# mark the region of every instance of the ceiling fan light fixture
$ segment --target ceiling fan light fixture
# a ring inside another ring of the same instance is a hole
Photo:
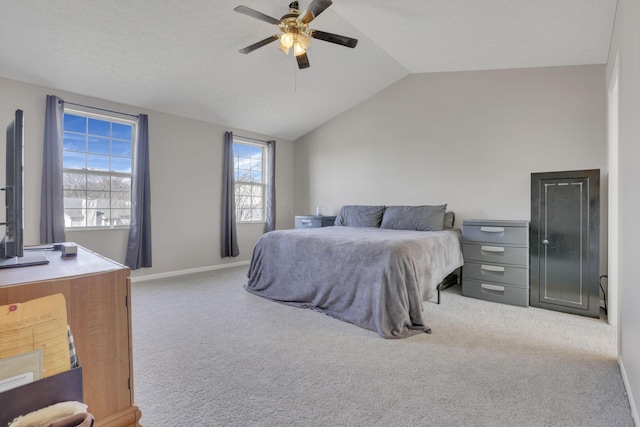
[[[304,54],[306,53],[306,49],[304,48],[300,42],[295,42],[293,48],[294,46],[294,54],[295,56],[299,56]]]
[[[289,47],[285,47],[285,46],[281,44],[281,45],[277,47],[284,53],[286,54],[284,55],[288,55],[289,53],[290,48]]]
[[[289,12],[279,19],[275,18],[243,5],[237,6],[234,11],[279,27],[280,33],[269,37],[239,50],[244,55],[275,41],[279,41],[278,49],[287,55],[292,47],[299,69],[309,68],[309,61],[306,52],[310,45],[312,38],[317,39],[351,48],[355,47],[358,41],[352,38],[325,32],[309,28],[309,24],[322,12],[332,5],[332,0],[311,0],[309,6],[301,13],[298,1],[292,1],[289,5]]]
[[[290,33],[285,33],[280,36],[280,38],[281,46],[287,48],[287,49],[292,47],[294,43],[294,36]]]
[[[299,33],[296,38],[296,42],[300,44],[302,48],[306,50],[309,46],[311,42],[311,37],[309,36],[305,33]]]

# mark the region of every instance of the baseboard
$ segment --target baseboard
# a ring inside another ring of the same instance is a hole
[[[640,427],[640,420],[638,416],[637,408],[635,404],[635,400],[632,393],[628,380],[625,368],[622,359],[618,355],[618,362],[621,372],[621,374],[626,391],[635,425]]]
[[[236,267],[245,265],[249,265],[249,260],[232,263],[228,263],[196,268],[167,272],[147,275],[141,276],[131,277],[131,282],[133,283],[178,276],[202,272],[217,270]]]

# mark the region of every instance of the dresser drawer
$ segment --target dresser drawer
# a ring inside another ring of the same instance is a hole
[[[483,263],[513,264],[528,267],[529,263],[529,248],[494,244],[486,244],[466,243],[463,243],[463,254],[465,261],[475,261]]]
[[[497,243],[499,244],[528,245],[528,237],[529,231],[528,227],[524,227],[506,226],[498,224],[476,225],[469,225],[465,222],[463,229],[463,239],[467,242]]]
[[[320,219],[302,218],[297,218],[296,216],[295,223],[295,228],[320,228],[322,225],[322,220]]]
[[[503,265],[487,263],[481,263],[470,261],[466,261],[464,265],[464,274],[465,278],[472,279],[527,286],[529,282],[529,271],[527,267],[508,265]]]
[[[295,217],[295,229],[304,228],[318,228],[322,227],[333,226],[335,222],[335,216],[320,216],[304,215],[300,215]]]
[[[528,287],[484,281],[471,280],[465,278],[462,282],[462,293],[464,296],[476,298],[494,302],[527,307],[529,306],[529,289]]]

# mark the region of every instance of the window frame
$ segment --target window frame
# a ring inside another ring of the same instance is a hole
[[[86,176],[94,175],[92,176],[126,177],[130,178],[131,182],[130,196],[132,196],[133,184],[133,178],[135,163],[135,152],[137,129],[138,124],[136,120],[119,117],[115,115],[100,114],[79,108],[64,107],[64,115],[68,114],[80,116],[89,119],[94,119],[133,126],[132,127],[131,144],[131,173],[116,172],[112,170],[106,171],[93,171],[85,168],[81,170]],[[109,230],[130,230],[130,221],[128,225],[119,225],[97,226],[93,225],[89,226],[65,226],[65,231],[95,231],[100,230],[104,231]],[[77,173],[79,169],[65,168],[63,165],[63,177],[66,172]],[[112,199],[112,190],[110,187],[109,192],[109,200],[111,205]],[[131,197],[129,210],[132,212],[132,199]],[[109,157],[120,157],[109,154]],[[62,131],[64,136],[64,125]],[[84,153],[90,154],[87,150]],[[73,150],[63,150],[63,152]],[[64,195],[63,197],[63,207],[64,205]]]
[[[267,152],[268,146],[266,142],[262,142],[236,136],[233,136],[233,162],[234,184],[234,195],[236,224],[262,224],[266,223],[266,208],[267,186],[267,166]],[[241,145],[257,147],[261,148],[261,183],[239,181],[235,178],[239,175],[236,164],[235,148],[236,144]],[[244,185],[257,186],[261,187],[261,197],[262,201],[261,206],[262,218],[258,220],[241,220],[239,213],[240,209],[238,201],[237,186],[239,182]]]

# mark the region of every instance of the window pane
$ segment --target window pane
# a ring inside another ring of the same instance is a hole
[[[130,140],[128,141],[112,140],[112,150],[111,154],[115,156],[124,157],[131,157],[132,145]]]
[[[99,208],[106,209],[110,208],[110,192],[91,191],[87,191],[87,207],[94,208]]]
[[[87,184],[87,189],[90,190],[105,191],[109,191],[110,187],[110,175],[100,175],[88,174],[86,178]]]
[[[75,132],[86,133],[86,128],[87,118],[70,114],[64,113],[64,131],[71,131]]]
[[[63,151],[63,167],[70,169],[86,169],[86,156],[84,153],[80,153]]]
[[[237,180],[241,182],[250,182],[251,180],[251,172],[248,170],[242,169],[238,169],[238,176]]]
[[[112,137],[115,138],[127,140],[132,140],[132,125],[128,125],[119,123],[112,123]]]
[[[263,219],[262,216],[262,210],[258,209],[253,209],[252,212],[252,220],[255,221],[260,221]]]
[[[255,171],[262,171],[262,156],[257,156],[259,157],[253,157],[251,160],[251,169]]]
[[[87,151],[91,153],[110,154],[110,139],[101,137],[89,136],[88,139],[88,147]]]
[[[260,171],[251,171],[251,182],[260,183],[262,183],[262,172]]]
[[[111,209],[111,226],[130,226],[130,209]]]
[[[113,172],[124,173],[131,173],[132,170],[131,165],[131,159],[129,158],[111,157],[111,169]]]
[[[111,194],[111,207],[115,209],[116,208],[131,208],[131,192],[115,192]]]
[[[117,123],[106,120],[65,113],[64,120],[63,158],[65,167],[63,184],[65,191],[64,199],[65,211],[65,226],[84,227],[88,226],[101,227],[108,227],[112,225],[128,225],[130,221],[133,141],[132,143],[134,125]]]
[[[258,197],[252,197],[251,199],[250,206],[255,209],[260,209],[262,205],[262,198]]]
[[[85,217],[83,209],[70,209],[64,208],[65,222],[65,226],[70,227],[76,227],[85,226]]]
[[[240,209],[238,212],[238,216],[237,220],[242,221],[250,221],[251,219],[251,210],[249,209]]]
[[[82,173],[63,172],[63,189],[73,189],[86,190],[86,174]]]
[[[110,169],[109,163],[110,157],[108,156],[97,155],[87,154],[87,169],[92,170],[105,171],[109,171]]]
[[[97,119],[89,118],[88,121],[88,134],[109,137],[111,136],[111,123],[107,121]]]
[[[236,142],[234,145],[234,167],[236,183],[235,191],[236,205],[236,217],[237,221],[264,221],[264,179],[263,172],[264,152],[264,147],[258,145]]]
[[[251,191],[251,195],[255,197],[262,197],[263,195],[263,187],[261,186],[253,185]]]
[[[108,214],[105,218],[106,209],[98,209],[90,207],[85,209],[86,221],[86,226],[90,227],[94,227],[105,226],[109,224],[105,222],[108,220]]]
[[[237,144],[238,146],[238,155],[242,157],[251,157],[253,150],[254,147],[246,144]]]
[[[63,137],[63,150],[82,151],[86,151],[86,138],[84,134],[77,134],[68,132],[64,132]]]
[[[86,192],[81,190],[63,190],[65,211],[67,208],[72,209],[80,209],[85,206]]]
[[[111,190],[114,191],[130,191],[131,189],[131,178],[129,177],[123,177],[113,176],[111,182]]]

